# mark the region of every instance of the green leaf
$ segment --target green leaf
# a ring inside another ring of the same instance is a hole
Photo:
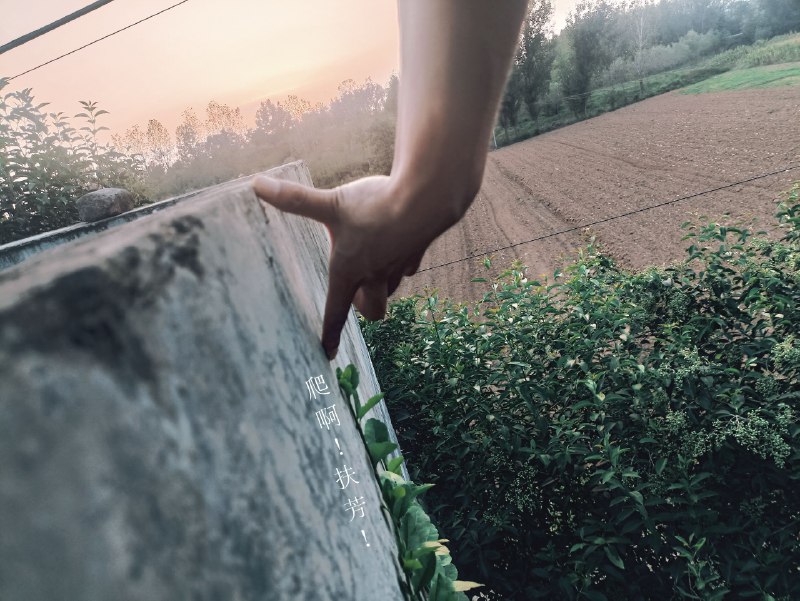
[[[401,466],[404,460],[403,456],[401,455],[392,459],[387,463],[386,468],[389,472],[393,472],[401,476]]]
[[[375,442],[368,444],[368,450],[374,466],[383,459],[398,448],[396,444],[391,442]]]
[[[614,476],[616,471],[612,470],[606,470],[601,479],[601,483],[604,484],[608,483]]]
[[[435,541],[439,538],[438,532],[432,522],[419,505],[416,503],[409,507],[407,512],[400,518],[399,533],[404,549],[411,550],[419,548],[426,542],[431,541]]]
[[[380,393],[370,398],[363,406],[358,409],[357,418],[360,420],[365,416],[367,412],[380,402],[384,397],[384,393]]]
[[[667,458],[662,458],[657,461],[655,466],[656,474],[659,475],[662,473],[667,463]]]
[[[604,549],[606,554],[608,558],[614,565],[620,569],[625,569],[624,564],[617,551],[614,546],[605,546]]]
[[[453,601],[453,596],[455,592],[453,588],[453,581],[449,580],[444,573],[437,572],[434,579],[432,581],[429,596],[429,601]]]
[[[387,426],[380,420],[371,417],[366,423],[364,427],[364,435],[368,444],[371,443],[390,442],[390,440]]]
[[[415,560],[420,564],[421,567],[413,573],[411,581],[413,587],[416,591],[420,591],[427,587],[437,573],[437,564],[436,555],[432,553],[425,555]]]

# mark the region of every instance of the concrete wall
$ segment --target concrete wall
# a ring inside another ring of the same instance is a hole
[[[58,246],[66,242],[79,239],[129,222],[159,211],[204,193],[204,191],[197,191],[173,198],[142,206],[119,215],[91,223],[79,223],[56,230],[36,235],[0,246],[0,270],[8,268],[44,250]]]
[[[355,363],[361,374],[360,396],[366,401],[378,388],[354,315],[349,318],[336,362],[329,364],[319,343],[327,273],[328,238],[325,229],[312,221],[280,213],[256,200],[246,180],[213,188],[148,216],[63,244],[51,237],[49,248],[0,273],[0,597],[3,601],[104,600],[401,600],[404,583],[393,536],[382,512],[379,489],[352,414],[335,382],[335,367]],[[306,167],[299,162],[271,171],[271,175],[310,184]],[[320,427],[315,412],[335,403],[340,426]],[[330,393],[312,398],[305,381],[321,374]],[[345,490],[336,480],[346,464],[354,476]],[[362,497],[364,514],[345,508],[348,500]],[[382,404],[373,410],[389,421]]]

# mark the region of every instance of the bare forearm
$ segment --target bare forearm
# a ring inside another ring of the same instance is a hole
[[[474,198],[481,181],[491,132],[517,41],[526,5],[526,0],[399,0],[401,58],[400,89],[394,164],[392,174],[410,200],[428,198],[441,186],[441,198],[446,207],[433,207],[453,216],[431,215],[433,219],[443,219],[446,227],[459,218]],[[428,190],[407,190],[409,186],[428,187]],[[413,207],[427,212],[431,207]]]
[[[329,358],[334,358],[352,301],[367,319],[380,319],[386,312],[387,297],[395,291],[403,277],[415,274],[430,243],[461,217],[477,193],[482,177],[490,134],[526,7],[526,0],[399,0],[401,35],[401,74],[395,158],[391,175],[362,178],[329,191],[262,178],[254,180],[254,191],[264,200],[281,209],[325,222],[331,236],[330,280],[322,331],[322,344]]]

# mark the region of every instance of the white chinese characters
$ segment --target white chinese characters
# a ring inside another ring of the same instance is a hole
[[[310,399],[316,399],[318,395],[326,395],[330,394],[330,390],[324,380],[323,374],[318,376],[309,378],[305,383],[308,391]]]
[[[353,522],[357,517],[365,519],[365,511],[366,501],[365,496],[358,494],[360,481],[356,479],[356,470],[352,467],[342,464],[341,468],[335,468],[335,481],[341,491],[347,490],[346,501],[343,505],[346,514],[349,513],[350,517],[349,521]],[[341,422],[335,404],[330,404],[319,409],[315,408],[314,413],[319,428],[329,431],[334,427],[341,428]],[[309,377],[305,382],[310,401],[317,401],[326,395],[330,395],[331,391],[325,382],[324,375]],[[344,456],[345,452],[339,443],[339,439],[334,436],[333,438],[338,454]],[[360,530],[361,534],[367,547],[371,546],[367,540],[365,530]],[[317,407],[324,403],[315,403]],[[354,495],[351,499],[350,494]]]
[[[327,407],[316,412],[317,421],[320,427],[329,430],[331,425],[335,423],[336,427],[341,425],[334,404]]]

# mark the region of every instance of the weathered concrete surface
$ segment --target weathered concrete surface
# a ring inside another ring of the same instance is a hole
[[[393,538],[381,511],[378,487],[353,418],[335,384],[334,366],[355,363],[361,374],[360,395],[366,400],[378,387],[353,314],[348,322],[336,362],[329,365],[319,343],[327,270],[328,239],[324,228],[311,221],[280,213],[258,202],[246,181],[223,186],[137,221],[41,253],[0,274],[0,599],[5,601],[100,600],[401,600],[402,579]],[[314,412],[335,403],[341,426],[320,429]],[[309,183],[306,167],[296,163],[272,172],[276,176]],[[312,400],[304,381],[322,374],[332,393]],[[346,463],[356,479],[343,491],[335,478]],[[364,518],[345,509],[348,499],[364,496]]]
[[[86,222],[93,222],[119,215],[134,208],[134,197],[129,191],[119,188],[103,188],[88,193],[77,199],[76,204],[80,220]]]
[[[139,219],[143,216],[157,212],[205,193],[204,189],[176,197],[139,207],[117,216],[90,223],[78,223],[56,230],[36,235],[0,246],[0,270],[16,265],[44,250],[55,247],[70,241],[93,235],[111,228]]]

